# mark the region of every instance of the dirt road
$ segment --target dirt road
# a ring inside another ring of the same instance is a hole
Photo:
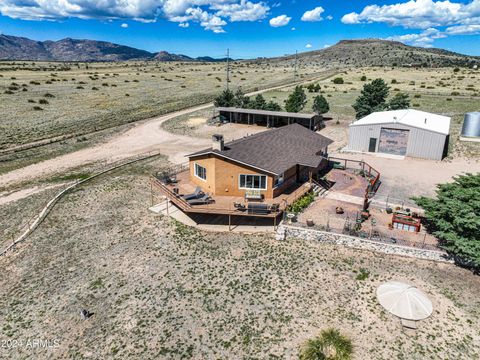
[[[0,187],[5,187],[37,177],[60,172],[90,163],[99,162],[111,163],[152,151],[159,151],[169,158],[170,162],[179,163],[186,162],[185,155],[210,145],[210,141],[206,139],[184,136],[170,133],[162,129],[161,125],[166,121],[175,117],[189,114],[210,107],[212,103],[208,103],[139,122],[132,128],[116,136],[104,143],[24,167],[7,173],[0,176]],[[295,84],[287,84],[253,92],[246,95],[251,96],[264,92],[288,87]],[[323,78],[335,75],[335,73],[327,72],[318,77]]]

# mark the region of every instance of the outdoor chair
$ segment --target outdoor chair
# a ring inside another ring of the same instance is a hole
[[[204,205],[213,203],[214,201],[209,194],[202,194],[204,195],[198,198],[195,198],[188,200],[187,201],[189,205]]]
[[[205,194],[200,187],[197,186],[194,192],[190,194],[183,195],[182,198],[187,201],[189,200],[196,199],[203,197]]]
[[[234,202],[234,204],[233,204],[235,209],[241,211],[245,211],[246,209],[246,208],[245,204],[236,202]]]

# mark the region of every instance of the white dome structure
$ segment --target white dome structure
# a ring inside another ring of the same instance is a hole
[[[433,307],[431,302],[425,294],[414,286],[400,282],[395,281],[391,281],[379,286],[377,290],[377,298],[381,305],[388,311],[399,318],[414,321],[421,320],[429,317],[433,311]]]

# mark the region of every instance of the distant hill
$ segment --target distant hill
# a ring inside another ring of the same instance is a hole
[[[321,50],[306,52],[298,54],[298,60],[300,65],[316,64],[327,67],[364,66],[424,66],[428,67],[443,66],[466,66],[474,64],[480,64],[480,57],[476,56],[469,56],[441,49],[416,47],[393,41],[374,39],[364,39],[360,40],[343,40],[332,46]],[[271,62],[294,61],[296,55],[291,55],[267,60]],[[259,59],[260,63],[267,59]]]
[[[191,58],[185,55],[172,54],[165,51],[154,53],[130,47],[103,41],[87,40],[79,40],[67,38],[57,41],[35,41],[27,38],[5,35],[0,34],[0,60],[63,61],[116,61],[139,60],[174,61],[194,61],[211,62],[224,61],[224,59],[216,59],[208,57]]]
[[[333,46],[321,50],[306,52],[298,54],[299,65],[307,66],[313,64],[327,67],[364,66],[463,66],[475,64],[480,64],[480,57],[469,56],[441,49],[414,47],[399,42],[375,39],[365,39],[361,40],[343,40]],[[154,53],[130,47],[102,41],[88,40],[64,39],[57,41],[35,41],[27,38],[4,35],[0,35],[0,60],[66,61],[116,61],[139,60],[166,61],[199,62],[222,62],[227,60],[226,58],[218,59],[206,56],[194,58],[185,55],[169,53],[165,51]],[[288,61],[293,63],[295,55],[274,58],[258,58],[255,62],[267,62],[271,63]]]

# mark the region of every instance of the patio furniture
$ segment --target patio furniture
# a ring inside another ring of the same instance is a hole
[[[273,203],[270,207],[271,212],[278,212],[280,207],[280,204],[276,203]]]
[[[190,194],[183,195],[182,197],[183,199],[189,201],[187,200],[197,199],[203,197],[205,194],[199,186],[197,186],[194,192]]]
[[[210,196],[209,194],[204,194],[204,195],[198,198],[195,198],[188,200],[187,201],[189,205],[204,205],[213,203],[214,201]]]
[[[254,203],[250,204],[249,203],[247,209],[249,214],[255,214],[266,215],[270,213],[270,209],[268,204],[264,204],[262,203],[260,204]]]
[[[235,209],[241,211],[245,211],[246,209],[246,208],[245,204],[236,202],[233,203]]]
[[[245,200],[250,201],[262,201],[263,199],[263,195],[260,190],[246,190],[245,193]]]

